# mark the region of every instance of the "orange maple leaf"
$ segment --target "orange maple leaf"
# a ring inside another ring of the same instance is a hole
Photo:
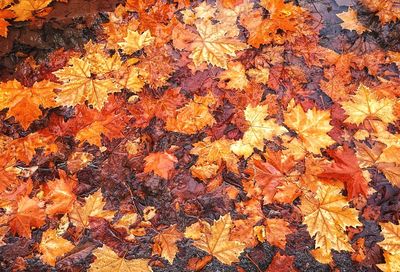
[[[145,157],[145,164],[144,173],[148,173],[153,171],[156,174],[161,177],[165,179],[167,179],[171,177],[174,169],[174,164],[178,161],[176,157],[166,152],[158,152],[156,153],[152,153]]]
[[[30,198],[25,196],[18,200],[17,209],[10,220],[9,224],[11,231],[14,235],[17,234],[23,237],[30,238],[31,236],[31,228],[34,227],[38,228],[42,226],[45,222],[45,211],[41,206],[41,202],[36,198]]]
[[[46,213],[50,215],[62,214],[71,211],[73,203],[76,199],[76,195],[72,192],[77,183],[77,180],[73,178],[67,176],[65,172],[59,171],[60,178],[53,181],[48,181],[44,189],[45,197],[47,203],[46,208]]]
[[[10,24],[9,22],[4,19],[10,19],[15,17],[15,15],[12,11],[6,10],[0,10],[0,36],[7,37],[8,31],[8,27]]]
[[[60,85],[46,80],[37,82],[31,87],[26,87],[16,80],[6,82],[0,83],[0,109],[8,108],[7,118],[14,116],[16,120],[20,123],[22,127],[26,130],[33,121],[42,115],[42,111],[40,109],[40,105],[47,109],[56,105],[54,98],[57,95],[52,91]]]

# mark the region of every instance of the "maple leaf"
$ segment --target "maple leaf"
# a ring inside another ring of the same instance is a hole
[[[337,16],[344,22],[340,24],[343,29],[354,30],[359,34],[361,34],[368,29],[365,27],[358,21],[357,16],[357,12],[351,8],[349,8],[348,11],[337,14],[335,15]]]
[[[281,152],[268,152],[266,155],[267,159],[265,162],[255,158],[251,160],[245,173],[250,175],[249,177],[249,181],[244,182],[244,187],[250,197],[256,196],[263,200],[265,204],[275,201],[290,203],[299,195],[298,188],[296,181],[300,173],[296,173],[293,169],[295,162],[292,157],[284,158],[283,157]]]
[[[237,89],[241,90],[245,89],[248,84],[248,79],[247,79],[244,66],[239,62],[231,62],[233,63],[228,63],[228,69],[222,72],[219,76],[220,80],[223,81],[227,82],[226,87],[230,89]]]
[[[230,265],[231,263],[239,261],[239,256],[243,251],[245,247],[244,243],[237,241],[230,240],[230,232],[233,225],[230,214],[222,216],[211,225],[207,222],[202,220],[186,228],[185,237],[195,240],[194,241],[193,245],[215,257],[224,264]]]
[[[39,245],[39,250],[42,254],[41,258],[42,258],[43,262],[52,266],[56,266],[55,265],[57,258],[62,256],[73,249],[74,245],[69,241],[57,235],[57,230],[51,229],[43,232],[42,239]]]
[[[400,18],[400,9],[397,2],[393,0],[382,0],[378,1],[372,0],[362,0],[361,2],[371,10],[374,12],[376,12],[379,17],[380,20],[383,24],[395,21]]]
[[[31,227],[35,227],[38,228],[45,224],[45,214],[44,210],[41,206],[41,202],[36,198],[31,198],[24,196],[17,201],[17,208],[15,212],[11,218],[9,224],[11,231],[14,235],[17,234],[23,237],[30,238],[31,236]]]
[[[165,91],[161,98],[156,99],[143,92],[139,97],[139,101],[132,106],[128,108],[131,113],[135,116],[135,125],[139,127],[146,127],[149,123],[152,118],[155,117],[159,118],[167,122],[167,120],[175,118],[177,108],[183,106],[186,100],[184,96],[180,92],[179,88],[172,88]]]
[[[306,195],[301,197],[301,204],[300,208],[304,216],[303,223],[307,225],[307,229],[312,237],[315,237],[317,251],[314,251],[314,256],[321,262],[326,263],[330,261],[331,257],[331,249],[339,251],[343,250],[348,251],[353,251],[353,250],[349,243],[349,240],[345,233],[347,227],[351,226],[353,227],[360,226],[361,224],[358,219],[358,211],[352,208],[349,208],[345,197],[340,194],[341,189],[338,187],[330,185],[319,184],[315,197],[308,196]]]
[[[290,256],[282,255],[278,252],[273,258],[266,271],[264,272],[290,272],[297,271],[294,267],[294,262],[295,258],[294,256]]]
[[[5,19],[10,19],[15,17],[15,15],[12,11],[6,10],[0,10],[0,36],[5,37],[7,37],[8,31],[8,26],[11,24]]]
[[[170,228],[164,230],[155,236],[154,239],[153,252],[160,255],[167,260],[171,264],[172,264],[178,251],[178,246],[177,248],[176,242],[181,241],[179,240],[183,239],[183,234],[176,229],[176,225],[173,225],[169,227]]]
[[[126,126],[130,118],[125,114],[124,110],[120,109],[125,102],[123,98],[111,95],[101,111],[89,108],[83,105],[76,106],[76,113],[74,118],[66,122],[60,119],[57,125],[61,130],[56,132],[60,135],[75,135],[78,140],[82,143],[86,141],[91,144],[101,146],[102,134],[110,139],[112,139],[124,136],[122,131]]]
[[[108,98],[108,94],[120,91],[115,83],[110,79],[93,79],[91,72],[91,65],[83,60],[75,57],[69,60],[70,66],[65,67],[61,70],[54,72],[58,79],[63,82],[62,86],[60,87],[61,91],[57,95],[56,101],[61,105],[74,106],[78,104],[82,104],[86,101],[96,109],[101,110]]]
[[[288,106],[287,112],[284,113],[285,123],[287,125],[296,132],[303,144],[306,150],[315,154],[321,154],[320,148],[324,148],[336,142],[326,134],[334,127],[330,125],[330,116],[329,111],[316,110],[316,108],[310,109],[305,113],[303,109],[299,104],[295,106],[294,100],[291,100]]]
[[[10,7],[10,9],[14,12],[16,16],[15,21],[23,21],[31,19],[34,15],[34,14],[39,12],[47,7],[52,1],[53,0],[21,0],[17,3]]]
[[[257,228],[260,233],[261,234],[257,235],[258,239],[262,242],[266,240],[272,245],[276,246],[284,250],[286,245],[286,235],[287,235],[293,232],[289,229],[289,225],[285,220],[281,219],[277,219],[271,218],[273,219],[266,219],[265,224],[266,225],[261,227],[259,226],[254,227]]]
[[[252,46],[258,48],[263,44],[268,44],[273,40],[272,35],[275,30],[272,22],[268,20],[264,20],[263,17],[262,11],[260,9],[249,12],[240,17],[240,22],[249,32],[249,37],[247,43]]]
[[[141,70],[136,67],[124,65],[123,65],[119,72],[122,74],[121,78],[117,80],[118,84],[123,88],[128,89],[133,92],[136,93],[140,92],[145,84]]]
[[[154,37],[152,37],[150,32],[151,31],[147,30],[141,34],[138,33],[140,32],[128,30],[127,36],[123,39],[126,41],[122,42],[118,43],[118,44],[125,54],[131,54],[137,51],[142,49],[146,46],[151,45],[154,41]]]
[[[256,67],[258,68],[248,70],[247,73],[254,81],[260,84],[267,84],[269,79],[269,69],[265,67]]]
[[[167,81],[175,70],[175,66],[171,57],[169,53],[170,49],[169,47],[165,45],[161,47],[157,47],[153,45],[145,48],[144,51],[145,54],[143,54],[137,67],[141,69],[146,82],[153,88],[157,88],[166,85]]]
[[[209,111],[209,105],[215,104],[215,100],[213,96],[208,96],[202,97],[195,95],[194,99],[183,107],[177,110],[176,117],[172,118],[168,118],[166,124],[166,129],[172,131],[180,132],[182,133],[193,134],[198,132],[205,127],[213,125],[216,121]]]
[[[122,63],[119,54],[115,53],[110,57],[104,50],[106,45],[102,44],[93,43],[91,39],[89,42],[85,44],[85,52],[84,61],[90,64],[90,69],[92,73],[99,74],[103,74],[115,71],[121,69]]]
[[[84,152],[80,152],[79,151],[72,153],[68,159],[67,165],[68,169],[71,173],[75,173],[89,165],[89,164],[94,158],[94,156],[92,154]]]
[[[322,178],[326,178],[337,179],[341,181],[345,184],[348,194],[349,199],[356,197],[360,194],[367,196],[368,183],[365,179],[361,170],[359,167],[357,158],[353,150],[347,145],[345,145],[342,150],[338,149],[334,150],[328,150],[328,154],[334,159],[335,163],[323,167],[325,171],[317,176]]]
[[[93,251],[93,255],[97,257],[91,265],[89,271],[94,272],[106,272],[110,271],[121,272],[152,272],[152,268],[148,265],[149,261],[148,259],[137,259],[127,260],[118,256],[110,247],[104,245],[100,248],[98,248]]]
[[[382,235],[384,236],[384,240],[378,243],[385,251],[390,253],[391,254],[396,255],[400,254],[400,225],[396,225],[390,222],[386,223],[380,223],[380,225],[382,229]]]
[[[36,82],[31,88],[24,87],[21,83],[15,80],[0,83],[0,109],[9,108],[7,114],[7,118],[14,116],[16,120],[20,123],[22,127],[26,130],[33,121],[39,118],[42,114],[40,107],[49,108],[55,106],[56,104],[54,99],[56,95],[53,90],[58,87],[58,84],[45,80],[40,82]]]
[[[166,179],[170,178],[173,173],[174,168],[174,164],[178,161],[175,156],[170,154],[166,152],[160,153],[162,152],[158,152],[156,153],[152,153],[148,155],[148,156],[144,158],[145,162],[145,164],[144,173],[148,173],[153,171],[155,174],[165,179]]]
[[[242,155],[246,158],[250,156],[253,152],[253,147],[263,151],[264,143],[264,139],[273,140],[273,136],[278,136],[288,131],[286,128],[277,124],[275,120],[271,118],[267,120],[264,119],[268,116],[268,105],[258,105],[254,107],[252,105],[248,105],[244,111],[245,117],[249,127],[244,134],[243,138],[232,145],[232,151],[238,155]]]
[[[100,189],[93,194],[85,198],[85,205],[78,204],[80,203],[75,202],[69,215],[71,222],[80,230],[84,229],[89,227],[89,217],[97,217],[104,218],[110,221],[114,217],[115,211],[104,210],[105,203]]]
[[[54,142],[55,138],[54,135],[47,135],[40,132],[36,132],[27,135],[26,137],[22,137],[11,141],[8,145],[8,151],[17,159],[26,163],[30,162],[36,153],[36,149],[41,148],[47,154],[57,151],[57,146]]]
[[[377,264],[377,267],[380,269],[384,272],[395,272],[400,271],[400,256],[398,253],[397,255],[393,255],[387,252],[384,252],[384,256],[385,260],[386,263],[382,264]]]
[[[400,163],[397,155],[399,151],[399,147],[395,146],[388,147],[384,144],[379,142],[374,143],[371,148],[365,144],[363,144],[356,142],[357,150],[357,157],[361,168],[362,167],[369,167],[376,166],[378,170],[380,170],[391,183],[396,186],[400,187]]]
[[[72,192],[77,183],[76,179],[68,177],[65,172],[59,172],[60,178],[53,181],[49,181],[47,182],[44,190],[46,202],[47,202],[46,209],[46,214],[53,215],[65,213],[69,212],[72,208],[73,204],[76,199],[76,195]]]
[[[5,191],[8,187],[16,183],[17,179],[17,174],[18,172],[16,168],[14,167],[16,163],[16,159],[2,152],[2,156],[0,158],[0,193]]]
[[[197,30],[199,35],[191,44],[190,47],[192,52],[189,57],[193,59],[195,66],[198,67],[204,62],[213,65],[226,69],[227,69],[227,56],[235,57],[236,53],[234,52],[247,48],[247,45],[234,38],[226,36],[226,30],[216,25],[211,24],[211,22],[207,21],[202,21],[195,24]]]
[[[224,138],[217,140],[212,142],[210,137],[206,137],[202,142],[198,142],[192,145],[195,147],[190,151],[191,154],[199,156],[194,168],[198,171],[199,169],[195,167],[217,164],[218,168],[222,165],[224,161],[226,164],[228,169],[236,173],[238,173],[237,165],[238,161],[237,157],[231,152],[230,148],[234,140],[228,140]],[[210,178],[211,176],[204,175],[204,177]]]
[[[362,84],[360,84],[355,95],[352,96],[350,100],[342,103],[342,107],[346,112],[349,117],[344,121],[360,125],[365,119],[369,118],[372,119],[376,118],[381,120],[386,123],[394,122],[396,118],[393,113],[393,108],[395,104],[394,100],[388,98],[378,99],[374,91]]]

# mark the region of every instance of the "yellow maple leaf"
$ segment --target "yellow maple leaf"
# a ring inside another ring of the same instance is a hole
[[[82,104],[87,100],[90,106],[91,105],[98,110],[102,109],[108,98],[108,94],[120,91],[116,84],[110,79],[93,79],[91,72],[91,64],[79,58],[74,57],[70,61],[70,66],[65,67],[61,70],[57,71],[53,73],[64,83],[60,88],[62,90],[58,94],[56,100],[60,105],[73,106],[78,104]]]
[[[399,255],[400,253],[400,225],[396,225],[390,222],[386,223],[380,223],[380,225],[382,229],[382,233],[384,237],[384,240],[378,243],[383,249],[391,254],[395,255]]]
[[[354,30],[359,34],[361,34],[368,29],[365,27],[358,21],[357,16],[357,12],[351,8],[349,8],[348,11],[346,11],[335,15],[337,16],[344,22],[340,24],[343,29]]]
[[[231,152],[230,148],[234,141],[223,138],[212,142],[210,137],[206,137],[203,141],[193,144],[194,148],[190,152],[191,154],[200,156],[197,161],[193,168],[193,169],[198,170],[197,167],[201,166],[212,165],[216,164],[218,169],[224,161],[226,164],[228,169],[234,172],[238,173],[237,164],[239,159]],[[207,177],[210,178],[211,176]]]
[[[291,100],[288,106],[287,111],[284,115],[285,123],[287,125],[296,132],[303,144],[306,150],[315,154],[321,154],[320,148],[325,148],[330,145],[336,143],[327,133],[334,127],[329,124],[330,120],[330,115],[329,111],[317,110],[316,108],[310,109],[305,113],[303,109],[299,104],[295,106],[294,100]]]
[[[30,88],[24,86],[16,80],[12,80],[6,82],[0,83],[0,110],[8,107],[7,118],[14,116],[16,120],[20,123],[22,127],[26,130],[33,121],[42,115],[40,107],[48,108],[56,105],[55,100],[56,93],[52,91],[60,85],[46,80],[37,82]]]
[[[227,82],[225,86],[229,89],[236,89],[241,90],[245,89],[248,84],[248,80],[246,76],[245,67],[239,62],[230,62],[232,63],[228,63],[228,69],[222,72],[219,76],[220,80],[223,81]]]
[[[276,123],[277,122],[273,119],[264,120],[268,115],[268,105],[258,105],[254,107],[252,105],[248,105],[244,111],[245,117],[249,127],[245,133],[242,139],[233,144],[231,148],[234,153],[238,155],[242,155],[246,158],[250,156],[253,152],[253,148],[256,148],[263,151],[264,143],[264,139],[273,140],[273,136],[278,136],[288,131],[286,128]]]
[[[239,261],[239,256],[243,251],[245,247],[244,243],[230,239],[230,233],[233,223],[230,214],[226,214],[217,220],[211,225],[207,222],[202,220],[186,228],[185,237],[195,240],[194,241],[193,245],[215,257],[224,264],[231,264]]]
[[[367,118],[373,119],[376,118],[386,123],[390,123],[396,120],[396,118],[393,113],[393,108],[395,105],[396,101],[392,99],[386,98],[379,99],[376,95],[374,91],[362,84],[360,84],[355,95],[352,96],[349,101],[343,102],[341,104],[346,113],[349,117],[344,121],[351,123],[359,125]]]
[[[86,52],[84,57],[84,61],[90,64],[90,71],[96,74],[101,74],[108,73],[114,71],[118,71],[121,67],[122,63],[119,54],[115,53],[111,56],[110,56],[104,52],[105,46],[106,45],[98,43],[94,43],[90,40],[89,42],[85,44],[85,50]]]
[[[145,84],[144,79],[144,77],[147,77],[145,71],[141,70],[140,70],[136,67],[131,66],[123,65],[120,71],[121,77],[117,82],[121,87],[122,88],[128,89],[133,92],[136,93],[140,92]]]
[[[192,52],[189,57],[192,58],[194,63],[196,67],[200,66],[203,62],[223,68],[227,70],[227,64],[228,56],[235,57],[236,55],[236,51],[245,49],[247,46],[246,44],[239,41],[238,39],[226,36],[227,30],[222,28],[217,25],[213,25],[210,21],[202,21],[195,24],[199,35],[193,42],[191,45]]]
[[[76,202],[75,203],[69,215],[71,221],[77,228],[81,230],[89,227],[89,217],[100,217],[105,219],[110,220],[114,217],[115,211],[104,210],[105,201],[104,203],[102,194],[100,190],[99,190],[85,198],[85,203],[86,204],[82,205]]]
[[[93,255],[95,255],[96,259],[91,265],[89,271],[92,272],[107,272],[111,271],[116,272],[151,272],[152,270],[148,263],[149,263],[149,259],[137,259],[127,260],[123,257],[119,257],[110,247],[104,245],[100,248],[98,248],[93,251]]]
[[[149,30],[147,30],[141,34],[137,31],[128,30],[127,36],[124,38],[124,42],[119,42],[118,44],[123,51],[124,53],[129,55],[137,51],[142,49],[146,46],[151,45],[154,41],[155,38],[151,36],[151,34]]]
[[[377,267],[384,272],[396,272],[400,271],[400,254],[393,255],[387,252],[384,252],[385,263],[383,264],[377,264]]]
[[[35,12],[38,12],[47,7],[52,1],[53,0],[20,0],[18,3],[8,8],[14,12],[16,16],[15,21],[23,21],[31,19],[34,15]]]
[[[153,247],[153,252],[160,255],[167,260],[171,265],[178,251],[178,246],[177,248],[176,242],[177,242],[183,238],[183,234],[176,229],[176,225],[172,225],[172,226],[156,235],[154,238],[155,243]]]
[[[55,266],[56,261],[57,257],[60,257],[74,248],[74,245],[69,241],[57,235],[57,230],[49,229],[43,233],[41,242],[39,246],[39,250],[42,254],[41,258],[42,258],[43,262],[52,266]]]
[[[0,0],[0,9],[3,9],[9,5],[14,1],[12,0]]]
[[[269,79],[269,69],[265,67],[256,67],[258,68],[248,70],[247,73],[251,78],[253,78],[256,83],[265,84],[267,84]]]
[[[331,260],[331,249],[339,251],[344,250],[349,251],[353,251],[348,238],[345,232],[347,227],[350,226],[356,227],[361,225],[358,219],[358,212],[356,209],[347,207],[349,204],[345,197],[340,194],[341,188],[331,185],[319,184],[318,188],[314,197],[307,195],[301,197],[301,204],[300,208],[304,216],[303,223],[307,225],[307,229],[311,236],[315,238],[317,250],[312,254],[321,262],[326,263]]]

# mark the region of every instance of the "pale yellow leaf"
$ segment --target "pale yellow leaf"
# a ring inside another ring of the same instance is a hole
[[[348,251],[353,251],[348,238],[345,232],[347,227],[351,226],[355,227],[361,225],[358,219],[358,212],[355,208],[350,208],[348,203],[345,197],[340,194],[341,188],[331,185],[319,184],[317,191],[315,196],[305,195],[301,198],[301,204],[300,208],[304,216],[303,223],[307,225],[307,229],[312,237],[315,237],[317,251],[317,255],[328,258],[321,258],[319,259],[331,260],[331,249],[339,251],[343,250]]]
[[[96,256],[96,260],[91,264],[89,271],[92,272],[111,272],[109,271],[116,272],[151,272],[152,270],[148,263],[149,263],[149,259],[137,259],[127,260],[123,257],[119,257],[110,247],[104,245],[100,248],[98,248],[93,251],[93,255]]]
[[[141,34],[137,31],[128,30],[127,36],[124,38],[124,42],[122,42],[118,43],[118,44],[123,51],[124,53],[129,55],[137,51],[142,49],[146,46],[151,45],[154,41],[154,37],[152,37],[150,32],[151,31],[147,30]]]
[[[400,253],[400,225],[396,225],[390,222],[386,223],[380,223],[380,225],[382,229],[382,234],[384,238],[384,240],[378,243],[383,249],[391,254],[395,255],[399,255]]]
[[[108,94],[120,91],[116,84],[110,79],[93,79],[91,72],[91,65],[83,60],[78,58],[72,58],[70,61],[70,66],[65,67],[61,70],[59,70],[53,73],[64,83],[60,88],[61,92],[58,93],[56,101],[61,105],[74,106],[78,104],[82,104],[86,101],[96,109],[101,110],[108,98]]]
[[[237,51],[247,48],[246,44],[239,41],[238,39],[226,36],[226,30],[221,28],[217,25],[213,25],[208,21],[202,21],[195,24],[199,35],[191,44],[192,52],[189,57],[192,58],[194,63],[196,67],[200,66],[203,62],[226,69],[227,65],[228,57],[235,57]]]
[[[245,118],[248,123],[249,128],[244,134],[243,138],[232,145],[232,151],[239,156],[242,155],[246,158],[251,155],[253,147],[263,151],[264,143],[264,139],[269,140],[273,140],[273,137],[278,136],[288,131],[286,128],[276,123],[274,119],[265,120],[268,115],[268,105],[258,105],[254,107],[250,105],[248,105],[245,110]]]
[[[302,142],[306,150],[315,154],[321,154],[320,148],[325,148],[330,145],[336,142],[327,134],[333,127],[330,123],[330,115],[329,111],[317,110],[316,108],[310,109],[305,113],[303,109],[299,104],[295,105],[294,100],[289,103],[287,111],[284,115],[285,120],[285,124],[295,131]]]
[[[349,117],[345,120],[346,122],[353,123],[358,125],[362,123],[365,119],[369,118],[373,119],[376,118],[386,123],[390,123],[395,121],[396,117],[394,116],[393,109],[396,101],[392,99],[386,98],[379,99],[374,92],[374,91],[362,84],[360,84],[355,95],[351,96],[350,100],[342,103],[342,107],[346,113]]]

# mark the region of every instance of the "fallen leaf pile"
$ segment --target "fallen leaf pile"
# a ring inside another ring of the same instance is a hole
[[[371,271],[400,272],[400,35],[400,4],[395,0],[332,1],[234,0],[199,1],[179,0],[138,0],[112,1],[113,10],[102,10],[89,0],[91,13],[78,12],[81,0],[0,0],[0,43],[9,44],[7,53],[0,52],[0,69],[4,71],[0,85],[0,271],[269,271]],[[70,33],[69,40],[80,39],[77,43],[54,43],[50,49],[44,41]],[[77,17],[70,21],[64,11],[69,8]],[[64,23],[78,32],[61,31]],[[33,36],[24,38],[21,31]]]

